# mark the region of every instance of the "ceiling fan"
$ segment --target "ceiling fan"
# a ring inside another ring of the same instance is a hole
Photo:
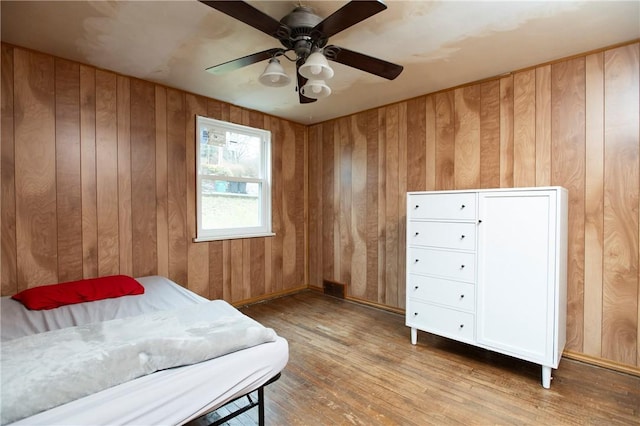
[[[324,19],[314,13],[311,7],[299,5],[279,21],[243,1],[215,0],[198,0],[201,2],[227,15],[243,22],[279,40],[284,48],[273,48],[210,67],[206,71],[216,74],[226,73],[267,59],[270,60],[266,70],[260,77],[260,81],[269,86],[281,86],[288,84],[289,80],[277,58],[282,57],[296,62],[297,86],[300,103],[310,103],[332,92],[323,80],[333,77],[333,71],[327,63],[327,59],[391,80],[395,79],[403,71],[403,66],[395,64],[341,47],[327,44],[330,37],[386,9],[386,5],[379,0],[352,0],[332,14]],[[293,52],[294,58],[287,56],[288,52]]]

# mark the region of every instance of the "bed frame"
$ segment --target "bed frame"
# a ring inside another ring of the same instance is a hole
[[[223,406],[224,407],[242,399],[247,397],[248,404],[241,407],[227,415],[218,419],[211,423],[207,423],[208,426],[219,426],[253,408],[258,407],[258,426],[265,426],[265,411],[264,388],[277,380],[281,377],[281,373],[279,373],[263,385],[257,389],[258,396],[256,400],[251,397],[251,392],[234,399]],[[222,407],[212,411],[195,420],[203,419],[212,413],[214,413]]]
[[[103,390],[94,394],[13,421],[20,424],[48,424],[64,421],[76,424],[92,424],[97,417],[105,424],[117,423],[121,418],[135,419],[135,423],[153,424],[164,421],[175,424],[190,425],[221,425],[253,408],[258,408],[258,424],[265,425],[265,400],[264,388],[279,379],[288,359],[288,345],[284,338],[276,335],[276,340],[191,365],[163,370]],[[68,305],[45,311],[31,311],[8,297],[1,297],[3,326],[0,341],[5,341],[57,329],[139,315],[149,312],[183,308],[200,303],[210,303],[210,301],[163,277],[151,276],[136,279],[146,288],[144,294],[134,296],[93,301],[90,309],[83,303]],[[169,397],[173,390],[163,388],[159,398],[151,392],[140,392],[147,387],[156,389],[169,383],[178,383],[190,391],[180,394],[179,398]],[[236,310],[220,304],[220,315],[235,315]],[[130,392],[136,390],[136,399],[131,399]],[[217,383],[210,384],[214,377]],[[124,424],[135,424],[125,420]],[[220,409],[218,415],[211,415]]]

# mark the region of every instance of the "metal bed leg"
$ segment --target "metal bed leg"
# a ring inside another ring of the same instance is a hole
[[[264,391],[264,387],[260,387],[258,390],[258,411],[259,409],[258,418],[258,422],[259,426],[264,426],[265,424],[265,410]]]

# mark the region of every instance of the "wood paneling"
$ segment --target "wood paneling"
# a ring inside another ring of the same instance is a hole
[[[322,279],[338,280],[351,276],[352,298],[401,310],[404,305],[404,256],[405,208],[403,200],[404,190],[419,190],[564,185],[570,193],[567,350],[636,367],[640,366],[638,275],[640,174],[638,107],[638,42],[628,46],[519,71],[500,78],[428,95],[309,127],[309,164],[321,153],[322,163],[310,166],[309,189],[321,195],[308,205],[322,209],[322,226],[309,226],[311,250],[309,262],[316,272],[310,274],[310,286],[322,287]],[[363,235],[367,256],[359,254]],[[360,191],[366,187],[366,203],[362,204]],[[362,216],[366,218],[366,233],[361,230]],[[349,224],[334,218],[351,217]],[[366,134],[366,147],[359,139]],[[349,272],[344,269],[345,262],[351,265]],[[314,252],[323,256],[312,259]]]
[[[426,163],[426,169],[425,190],[435,190],[436,186],[436,117],[435,96],[426,96],[425,100],[426,122],[425,128],[426,132],[426,147],[425,151]]]
[[[307,284],[321,288],[323,279],[348,280],[350,297],[395,309],[404,307],[404,199],[406,190],[457,189],[474,186],[562,185],[569,189],[570,201],[568,325],[569,351],[638,368],[640,361],[639,251],[640,239],[639,44],[635,43],[522,71],[504,77],[420,97],[308,127],[158,85],[2,45],[2,294],[75,276],[93,277],[113,270],[134,275],[168,274],[202,295],[237,302],[288,292]],[[193,244],[195,205],[194,195],[195,113],[269,129],[272,133],[272,196],[274,237]],[[33,160],[42,173],[34,174]]]
[[[379,249],[378,226],[379,180],[379,159],[378,128],[378,113],[374,110],[366,111],[366,136],[367,140],[366,153],[367,158],[366,191],[366,244],[367,248],[366,269],[367,279],[363,298],[366,300],[377,300],[378,289]],[[313,284],[312,280],[309,284]]]
[[[131,92],[131,152],[132,172],[132,204],[131,209],[133,244],[133,275],[138,277],[157,274],[157,229],[155,151],[155,88],[153,84],[139,80],[132,80],[130,88]]]
[[[157,274],[164,276],[169,277],[169,251],[170,243],[169,238],[168,173],[167,122],[167,89],[164,87],[155,87],[155,106],[156,134],[155,138],[156,144],[155,150],[156,160],[156,217],[157,223],[156,227],[157,237]]]
[[[398,282],[398,255],[401,248],[399,244],[399,217],[403,206],[398,206],[399,188],[399,134],[399,105],[385,106],[386,124],[385,129],[386,153],[385,182],[386,180],[384,228],[386,233],[385,244],[385,259],[384,270],[385,294],[384,303],[393,306],[399,306],[398,293],[399,289]]]
[[[534,68],[532,70],[516,73],[514,76],[514,124],[514,181],[513,183],[515,187],[528,187],[535,186],[536,181],[535,177],[536,167],[536,132],[536,72]]]
[[[407,149],[405,154],[407,166],[406,191],[412,191],[424,190],[426,188],[427,164],[426,123],[426,97],[422,96],[414,99],[407,102]]]
[[[552,65],[551,89],[552,93],[552,184],[567,187],[569,200],[569,227],[567,303],[567,310],[572,313],[567,317],[567,349],[582,350],[583,313],[584,259],[584,217],[585,211],[584,200],[585,164],[585,58],[577,58],[572,60],[560,62]]]
[[[455,128],[454,91],[448,91],[436,94],[435,98],[436,126],[436,166],[435,164],[436,174],[435,189],[440,190],[455,189],[455,169],[454,165],[455,159]]]
[[[83,278],[89,278],[98,277],[97,218],[97,195],[96,172],[96,143],[95,139],[96,123],[96,115],[95,108],[96,102],[95,69],[91,67],[80,65],[80,115],[81,157],[80,161],[82,202],[82,239],[83,261]]]
[[[186,170],[187,166],[186,151],[184,93],[173,89],[168,89],[166,98],[167,154],[167,204],[169,248],[169,278],[176,282],[186,286],[188,266],[187,262],[188,256],[187,213],[187,175]]]
[[[551,80],[551,65],[537,67],[535,71],[536,85],[535,114],[536,123],[535,134],[535,160],[536,186],[547,186],[551,184]]]
[[[513,187],[514,143],[514,123],[513,76],[508,76],[500,79],[500,134],[499,132],[500,152],[499,173],[500,179],[500,187]]]
[[[455,181],[455,187],[461,189],[479,188],[480,184],[480,150],[481,146],[480,141],[480,115],[481,89],[479,85],[474,85],[454,90],[455,102],[455,150],[454,159]]]
[[[58,280],[67,281],[82,279],[83,275],[82,236],[82,198],[80,164],[80,72],[78,64],[56,58],[55,62],[56,137],[56,176],[58,244]]]
[[[194,243],[193,239],[196,235],[196,171],[195,167],[196,149],[194,138],[196,131],[196,115],[207,116],[207,103],[205,98],[187,94],[184,115],[184,124],[186,130],[183,134],[186,153],[186,209],[187,231],[186,235],[187,245],[188,280],[189,288],[204,297],[210,297],[209,256],[209,250],[211,243]]]
[[[158,85],[2,44],[2,274],[2,295],[8,295],[24,288],[61,281],[120,273],[136,276],[155,274],[167,276],[201,295],[239,303],[301,288],[305,286],[305,183],[307,130],[305,126]],[[271,130],[273,146],[273,209],[275,237],[195,243],[195,115],[206,116]]]
[[[323,274],[322,229],[323,224],[322,203],[322,125],[311,126],[308,130],[308,164],[307,173],[309,174],[307,187],[308,191],[307,205],[308,211],[308,220],[307,218],[309,239],[308,246],[308,267],[309,283],[321,283]],[[367,178],[364,182],[368,182]]]
[[[1,45],[1,85],[0,89],[1,119],[1,138],[0,191],[0,213],[1,221],[0,234],[1,246],[0,250],[1,264],[1,287],[2,295],[16,293],[18,289],[17,280],[16,235],[16,208],[15,169],[14,165],[15,157],[14,128],[14,71],[13,48]]]
[[[481,91],[480,120],[480,188],[496,188],[500,186],[500,96],[500,85],[499,81],[490,81],[480,85]]]
[[[131,211],[131,166],[130,129],[130,79],[122,76],[117,76],[117,99],[118,103],[117,110],[118,134],[118,195],[119,217],[119,243],[120,273],[129,275],[133,274],[132,234]]]
[[[119,273],[119,254],[118,205],[112,201],[118,200],[117,113],[117,78],[115,74],[99,70],[96,74],[96,158],[101,160],[96,162],[96,181],[98,248],[98,276],[112,275]]]
[[[352,197],[353,193],[352,182],[352,172],[354,169],[352,162],[353,140],[353,134],[349,117],[336,120],[337,124],[334,129],[336,133],[336,140],[339,141],[340,173],[339,179],[340,185],[339,209],[336,211],[339,212],[337,225],[339,230],[339,272],[336,277],[339,281],[347,284],[350,294],[352,285],[351,278],[353,265],[351,263],[354,247],[354,240],[359,238],[352,228]]]
[[[18,290],[28,288],[31,282],[51,283],[58,282],[57,245],[56,175],[55,114],[55,73],[54,58],[45,55],[14,49],[14,99],[16,226]]]
[[[626,364],[638,365],[638,261],[639,249],[638,245],[639,169],[639,79],[639,45],[635,44],[604,52],[604,252],[602,348],[604,357]]]
[[[603,240],[604,236],[603,223],[603,215],[604,149],[604,56],[602,52],[587,56],[585,65],[586,103],[585,119],[586,123],[585,133],[586,143],[585,168],[588,172],[585,178],[585,246],[584,296],[584,339],[583,352],[589,355],[600,357],[602,353],[602,327]]]
[[[366,191],[367,185],[367,140],[366,136],[367,126],[367,119],[366,112],[351,116],[350,122],[352,139],[353,140],[351,160],[352,175],[351,222],[352,235],[354,235],[350,269],[351,273],[351,284],[349,294],[362,298],[366,294],[367,268],[367,226],[366,215],[367,195]]]

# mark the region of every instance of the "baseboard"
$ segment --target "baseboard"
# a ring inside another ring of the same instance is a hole
[[[614,361],[599,358],[588,355],[567,350],[563,351],[563,357],[593,365],[628,374],[640,377],[640,368],[624,364],[618,363]]]
[[[290,289],[272,293],[265,295],[248,299],[243,300],[236,302],[230,303],[237,308],[245,306],[278,298],[306,291],[309,289],[308,286],[302,286],[292,289]]]
[[[344,300],[367,306],[386,311],[394,313],[403,315],[405,314],[405,310],[398,308],[391,307],[387,305],[369,301],[355,297],[345,295]],[[310,285],[307,289],[320,293],[324,293],[323,287],[316,286]]]

